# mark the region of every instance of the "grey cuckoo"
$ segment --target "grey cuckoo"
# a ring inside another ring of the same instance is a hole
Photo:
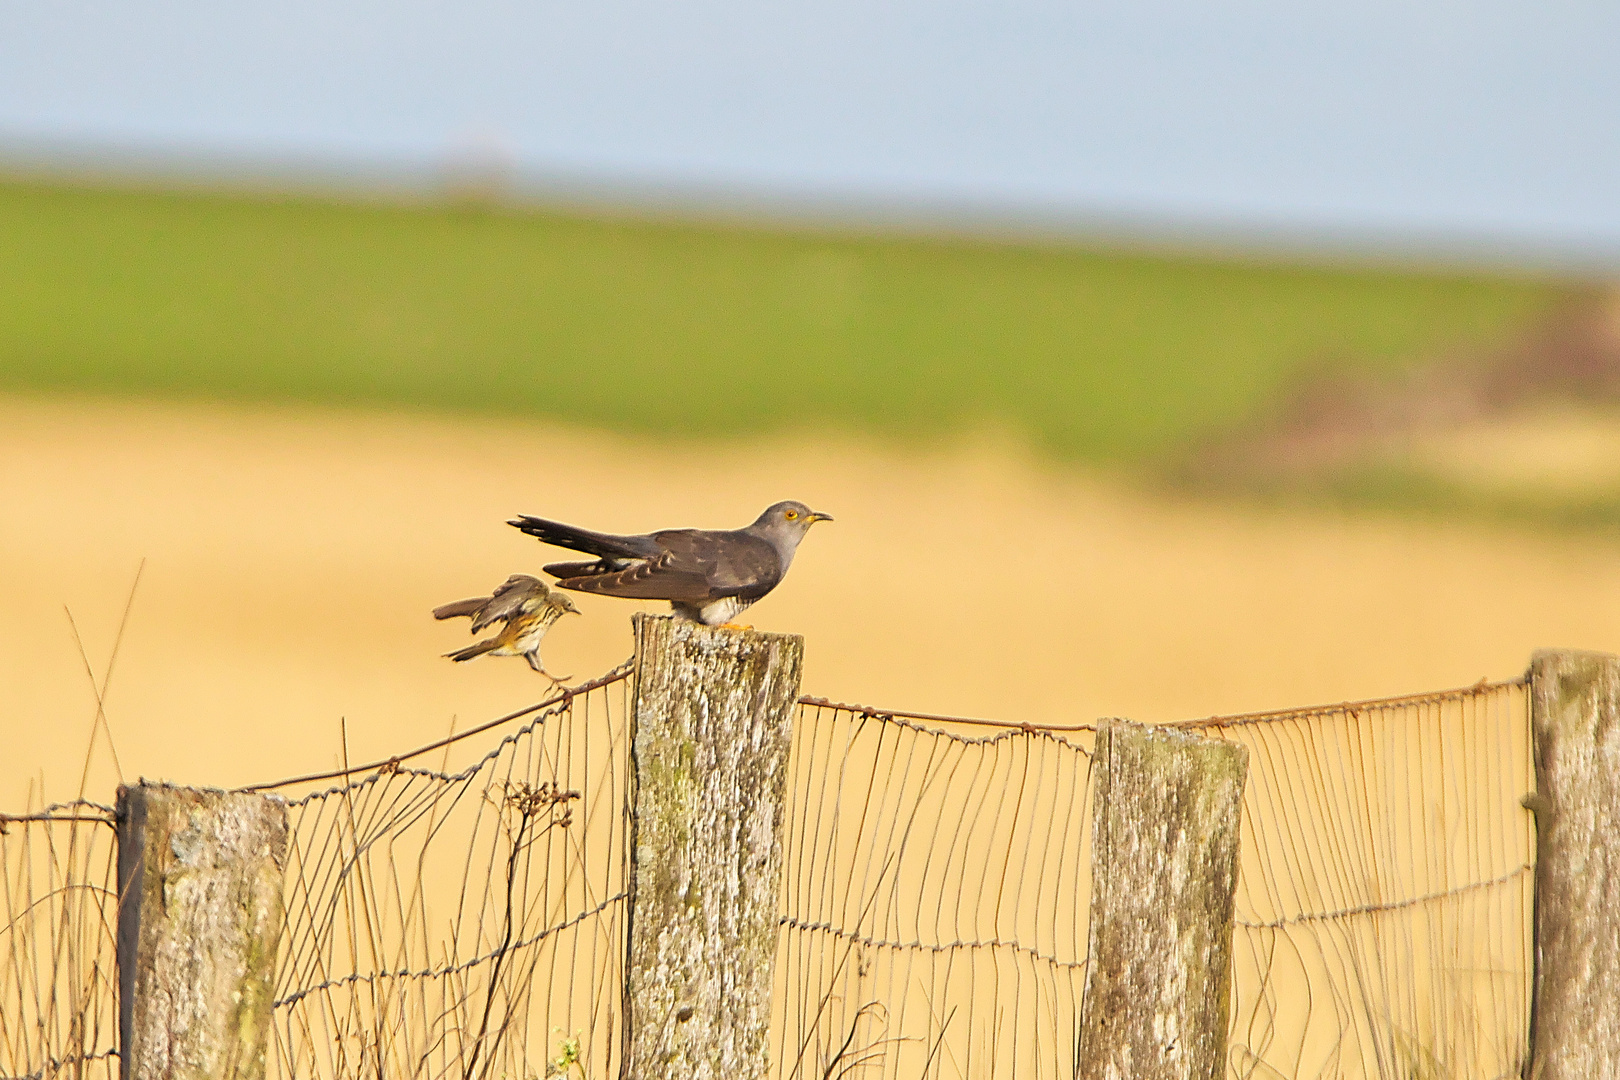
[[[592,561],[553,563],[544,567],[561,588],[626,598],[669,600],[677,616],[712,626],[727,623],[773,589],[785,576],[798,546],[812,524],[833,519],[796,501],[782,501],[767,508],[752,524],[737,530],[670,529],[641,535],[608,535],[525,514],[508,523],[543,542],[596,556]]]

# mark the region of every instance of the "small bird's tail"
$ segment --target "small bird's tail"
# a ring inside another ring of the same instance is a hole
[[[457,662],[463,662],[485,654],[499,647],[500,643],[497,639],[489,639],[448,654],[443,654],[448,658]]]
[[[447,604],[433,609],[432,614],[435,619],[440,620],[456,617],[471,616],[484,604],[491,598],[488,597],[475,597]]]

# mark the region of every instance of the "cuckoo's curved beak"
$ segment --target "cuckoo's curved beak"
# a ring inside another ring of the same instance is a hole
[[[832,521],[835,519],[832,516],[824,513],[812,511],[809,519],[811,524],[818,521]]]

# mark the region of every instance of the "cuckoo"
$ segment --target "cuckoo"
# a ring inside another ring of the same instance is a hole
[[[561,588],[616,597],[670,601],[677,616],[711,626],[726,624],[779,584],[791,565],[797,547],[813,523],[833,519],[793,500],[770,505],[752,524],[737,530],[672,529],[638,535],[609,535],[525,514],[508,522],[544,542],[597,557],[593,560],[547,564],[543,571],[557,578]]]

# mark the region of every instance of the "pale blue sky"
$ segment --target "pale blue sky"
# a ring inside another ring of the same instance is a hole
[[[1112,0],[1060,3],[1053,0],[591,0],[567,5],[548,0],[287,0],[264,6],[225,0],[0,0],[0,158],[61,146],[407,170],[441,161],[475,132],[495,132],[530,175],[906,204],[961,205],[1024,214],[1419,234],[1620,254],[1620,4],[1610,0]]]

